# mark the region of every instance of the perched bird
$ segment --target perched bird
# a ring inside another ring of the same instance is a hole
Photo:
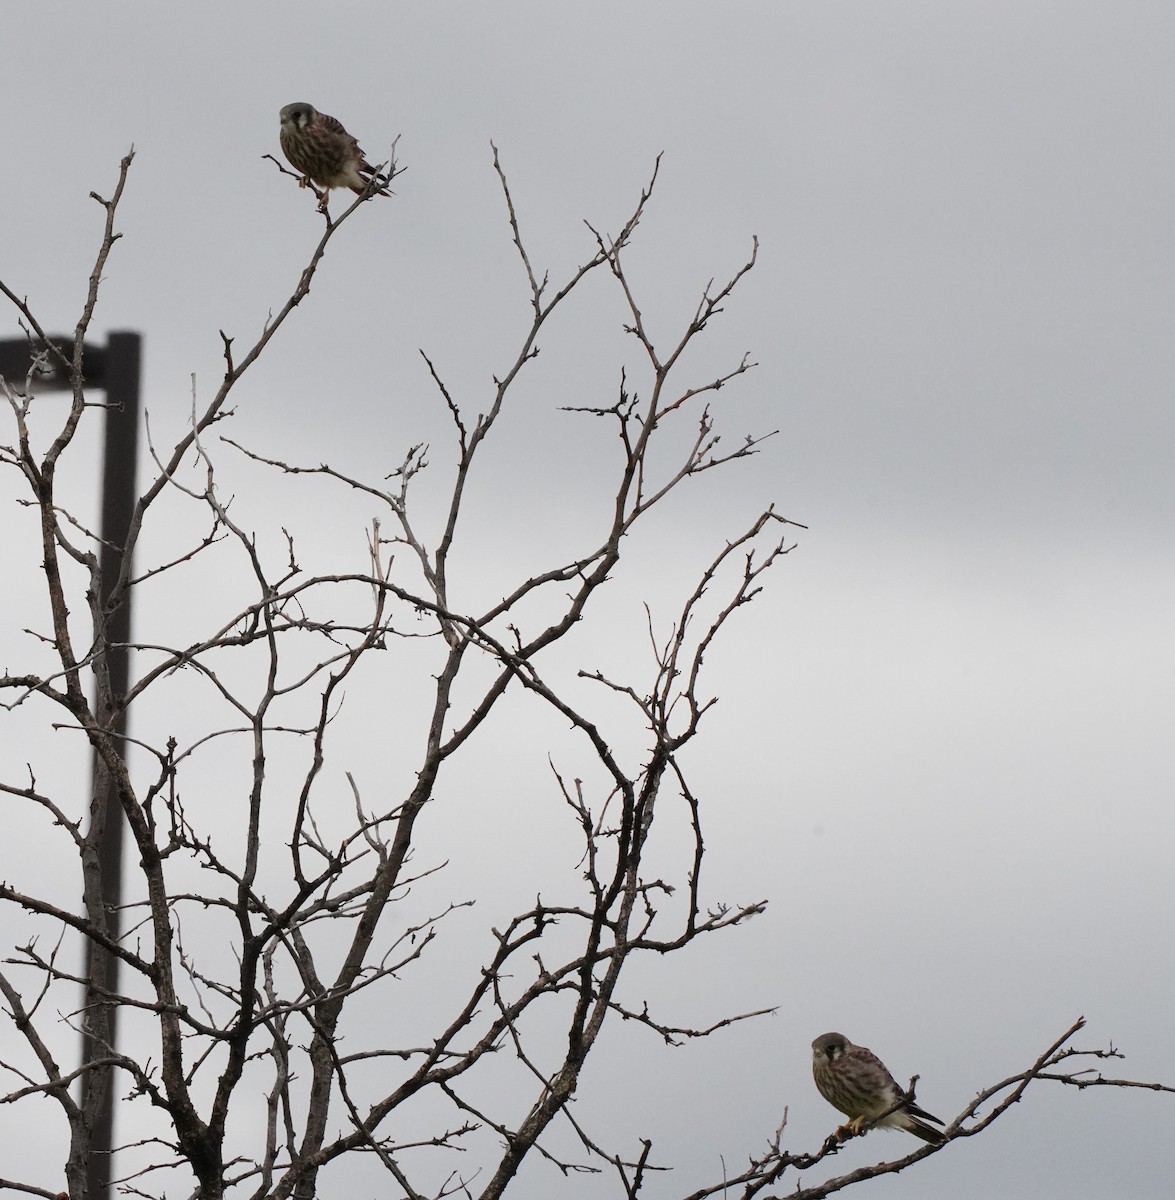
[[[325,190],[319,207],[325,208],[330,189],[344,187],[360,195],[374,178],[381,185],[390,181],[367,162],[356,140],[336,118],[319,112],[309,103],[295,101],[280,110],[280,142],[283,153],[294,168],[303,175],[302,187],[311,181]],[[387,189],[381,186],[376,194],[389,195]]]
[[[942,1121],[909,1101],[886,1067],[870,1050],[852,1043],[842,1034],[832,1032],[821,1035],[813,1043],[813,1075],[817,1088],[827,1101],[850,1118],[847,1127],[854,1134],[888,1112],[877,1124],[881,1127],[903,1129],[932,1144],[941,1144],[945,1139],[944,1134],[925,1122],[932,1122],[941,1125]]]

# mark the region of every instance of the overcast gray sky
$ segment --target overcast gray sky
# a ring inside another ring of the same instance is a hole
[[[695,768],[708,805],[711,897],[772,902],[766,916],[649,977],[676,1021],[705,1023],[727,1011],[778,1005],[776,1016],[672,1053],[619,1028],[580,1088],[581,1112],[649,1137],[676,1170],[651,1195],[682,1194],[759,1154],[787,1105],[789,1148],[815,1150],[836,1119],[809,1079],[810,1039],[833,1028],[877,1050],[900,1078],[920,1072],[919,1102],[948,1120],[981,1088],[1025,1066],[1080,1013],[1090,1019],[1081,1044],[1115,1043],[1129,1057],[1114,1073],[1175,1083],[1172,669],[1175,200],[1175,8],[1153,3],[697,3],[229,4],[8,4],[5,14],[6,176],[0,274],[54,330],[75,324],[102,217],[89,192],[111,193],[122,154],[137,149],[97,326],[145,334],[145,398],[159,439],[183,431],[193,372],[205,401],[220,378],[219,328],[248,344],[293,286],[321,229],[311,200],[260,156],[277,152],[278,109],[300,99],[341,118],[375,161],[400,134],[397,197],[370,205],[336,241],[310,296],[239,391],[233,436],[278,455],[379,476],[415,441],[442,443],[446,428],[417,350],[427,350],[474,412],[512,355],[528,304],[491,166],[490,138],[499,146],[536,264],[558,278],[593,250],[583,219],[615,231],[664,151],[660,181],[630,259],[655,333],[679,327],[708,279],[729,277],[760,238],[760,262],[710,333],[699,371],[751,354],[758,366],[715,405],[724,437],[780,430],[751,463],[694,482],[615,608],[685,571],[769,504],[810,529],[710,662],[710,687],[721,694]],[[989,1132],[866,1192],[911,1197],[1170,1196],[1171,1096],[1037,1090]],[[516,553],[576,526],[576,496],[593,475],[555,410],[613,389],[624,353],[618,309],[605,305],[556,335],[516,436],[536,439],[533,471],[497,484],[485,520],[517,531]],[[364,505],[317,511],[300,513],[306,544],[363,543]],[[903,1151],[898,1135],[873,1134],[842,1152],[836,1171]],[[521,1195],[603,1195],[601,1183],[535,1173]],[[18,580],[0,629],[5,665],[13,664],[26,602]],[[6,1144],[35,1135],[0,1113]],[[479,866],[438,837],[434,855]],[[264,513],[267,497],[244,494],[243,510]],[[27,755],[3,748],[5,776]]]

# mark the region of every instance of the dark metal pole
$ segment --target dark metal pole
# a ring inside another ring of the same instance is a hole
[[[106,398],[100,553],[101,604],[105,608],[121,572],[134,507],[140,398],[141,337],[135,333],[110,333],[103,361],[102,382]],[[117,940],[121,931],[122,856],[124,820],[113,780],[95,754],[91,827],[87,838],[96,842],[102,904],[108,936]],[[119,960],[92,943],[88,944],[82,1054],[83,1064],[105,1057],[116,1047],[118,1005],[103,1002],[103,994],[118,994]],[[87,1200],[104,1200],[109,1196],[113,1145],[115,1072],[109,1068],[99,1068],[82,1074],[82,1108],[91,1115],[91,1150],[87,1167]],[[127,732],[127,716],[123,703],[129,684],[129,647],[131,628],[131,593],[126,591],[117,607],[107,614],[105,650],[111,697],[96,698],[96,715],[101,726],[107,723],[122,746]]]
[[[140,399],[141,336],[135,332],[110,333],[106,347],[86,345],[83,366],[86,386],[105,390],[106,402],[99,559],[101,604],[104,611],[120,574],[134,508]],[[98,755],[94,756],[90,823],[85,835],[82,865],[86,915],[115,940],[121,932],[122,854],[124,821],[116,790]],[[116,1047],[117,1004],[107,998],[118,993],[119,960],[89,941],[85,947],[82,1066],[106,1058]],[[88,1124],[89,1141],[86,1165],[86,1200],[109,1200],[114,1118],[113,1070],[106,1065],[81,1073],[80,1104]],[[94,713],[100,728],[107,728],[124,748],[128,717],[123,707],[129,679],[131,595],[128,591],[113,611],[107,614],[100,652],[105,651],[110,691],[99,688]],[[27,338],[0,340],[0,376],[19,381],[28,373],[33,347]],[[68,372],[56,357],[51,357],[33,384],[38,388],[58,390],[71,388]],[[74,345],[68,337],[51,339],[70,360]]]

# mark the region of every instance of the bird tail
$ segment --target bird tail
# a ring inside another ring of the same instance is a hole
[[[946,1139],[944,1134],[926,1121],[930,1121],[942,1124],[939,1119],[916,1106],[910,1106],[903,1110],[904,1124],[906,1130],[932,1145],[942,1144]]]
[[[391,180],[391,176],[385,172],[377,171],[369,162],[363,161],[358,168],[359,177],[363,180],[365,185],[369,185],[374,180],[379,186],[374,194],[387,196],[393,194],[386,186]],[[350,188],[355,194],[362,194],[366,187],[358,187],[352,184]]]
[[[389,196],[393,194],[385,185],[391,181],[382,174],[378,175],[373,174],[369,175],[365,174],[361,176],[366,182],[364,187],[349,185],[351,191],[357,195],[362,195],[373,180],[380,185],[372,194],[376,195]]]

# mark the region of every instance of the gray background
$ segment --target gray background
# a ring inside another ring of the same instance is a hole
[[[693,766],[708,813],[709,897],[772,903],[765,917],[642,978],[668,1021],[706,1023],[734,1010],[778,1005],[777,1014],[676,1052],[618,1026],[583,1079],[578,1113],[631,1150],[646,1135],[676,1171],[650,1184],[650,1196],[679,1194],[742,1168],[789,1108],[788,1149],[815,1149],[835,1120],[809,1080],[809,1041],[832,1028],[876,1049],[900,1078],[920,1072],[919,1101],[948,1120],[982,1087],[1025,1066],[1080,1013],[1091,1021],[1079,1044],[1115,1043],[1129,1057],[1107,1073],[1175,1082],[1172,841],[1172,239],[1173,9],[1148,3],[304,4],[11,5],[6,10],[4,215],[0,275],[52,329],[72,329],[101,227],[91,188],[108,195],[127,147],[137,148],[97,326],[145,333],[145,398],[159,443],[182,432],[194,386],[206,402],[220,377],[220,328],[247,344],[292,288],[321,227],[310,200],[260,156],[277,152],[278,108],[301,99],[341,118],[376,162],[401,133],[398,196],[367,206],[336,242],[311,295],[237,394],[233,436],[277,457],[383,475],[415,441],[431,441],[441,465],[420,500],[443,491],[446,426],[416,349],[427,349],[470,412],[482,411],[525,326],[527,299],[491,168],[489,139],[499,145],[535,262],[558,279],[593,250],[581,218],[617,230],[663,150],[662,176],[630,260],[655,334],[669,338],[689,316],[706,280],[730,276],[759,235],[761,259],[696,358],[699,379],[750,351],[760,365],[715,404],[725,439],[780,429],[753,462],[697,481],[633,551],[596,659],[641,642],[638,600],[685,578],[768,502],[811,529],[712,659],[709,686],[723,696]],[[609,402],[625,355],[617,300],[602,284],[580,318],[553,331],[508,437],[530,460],[487,484],[465,560],[487,593],[571,537],[612,447],[557,405]],[[1171,1096],[1040,1088],[985,1136],[869,1188],[875,1196],[1170,1196]],[[552,802],[540,755],[532,777],[502,783],[501,798],[427,830],[426,852],[455,862],[462,892],[489,891],[465,929],[475,938],[515,901],[501,859],[526,841],[508,806]],[[361,550],[370,507],[316,493],[297,515],[307,548]],[[60,1145],[43,1106],[0,1113],[10,1176]],[[5,666],[17,666],[39,580],[21,575],[0,594]],[[520,1195],[605,1195],[603,1182],[534,1170]],[[238,501],[266,538],[295,493],[283,485]],[[905,1136],[876,1134],[844,1150],[834,1172],[905,1150]],[[1,754],[10,779],[47,734],[33,718]],[[27,847],[10,832],[0,876],[15,876]],[[70,484],[82,508],[95,490],[80,459]]]

